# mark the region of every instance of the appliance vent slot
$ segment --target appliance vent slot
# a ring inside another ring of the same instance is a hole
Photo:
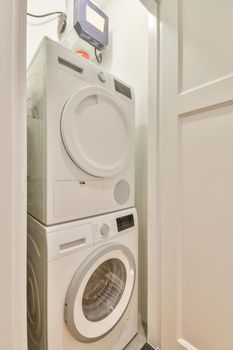
[[[60,64],[65,66],[79,73],[83,73],[83,68],[80,67],[60,57],[58,57],[58,61]]]

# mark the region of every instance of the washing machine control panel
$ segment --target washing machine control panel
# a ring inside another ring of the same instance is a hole
[[[116,229],[114,223],[114,221],[108,221],[104,221],[97,223],[92,223],[92,230],[93,238],[95,242],[101,240],[106,239],[117,234]]]
[[[132,214],[128,214],[130,215],[127,215],[116,217],[111,220],[102,220],[95,222],[94,221],[91,225],[92,229],[92,233],[94,242],[98,242],[98,241],[113,237],[113,236],[117,235],[123,231],[133,228],[135,225],[134,215]]]
[[[134,218],[133,214],[131,214],[129,215],[117,218],[116,220],[117,222],[117,226],[118,232],[120,232],[135,226],[134,222]]]

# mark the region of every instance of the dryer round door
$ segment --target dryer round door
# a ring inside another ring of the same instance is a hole
[[[78,91],[67,101],[62,112],[61,121],[61,133],[64,146],[69,156],[77,166],[89,174],[98,177],[110,177],[120,172],[128,164],[133,148],[133,125],[132,120],[113,94],[102,88],[94,87],[89,87]]]
[[[64,317],[68,328],[74,338],[82,342],[93,342],[105,336],[116,325],[123,315],[126,310],[131,298],[134,287],[135,279],[136,275],[134,258],[129,249],[121,245],[109,245],[97,250],[89,257],[88,257],[78,269],[73,278],[67,292],[64,310]]]

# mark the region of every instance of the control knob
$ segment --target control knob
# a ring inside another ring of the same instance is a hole
[[[105,74],[102,72],[101,71],[98,75],[100,81],[104,83],[106,83],[107,80]]]
[[[100,228],[100,231],[103,236],[108,236],[110,232],[110,226],[108,224],[104,223],[103,223]]]

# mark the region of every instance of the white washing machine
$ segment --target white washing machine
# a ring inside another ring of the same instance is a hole
[[[106,72],[102,71],[101,67],[81,57],[52,40],[45,38],[39,48],[28,70],[28,92],[27,96],[28,116],[28,213],[46,225],[50,225],[118,210],[134,206],[134,198],[135,194],[134,185],[134,122],[135,118],[134,105],[134,94],[132,88]]]
[[[138,283],[137,279],[138,261],[138,226],[136,209],[128,209],[122,211],[93,218],[49,227],[45,227],[30,216],[28,216],[28,336],[29,350],[122,350],[137,333],[138,309]]]

